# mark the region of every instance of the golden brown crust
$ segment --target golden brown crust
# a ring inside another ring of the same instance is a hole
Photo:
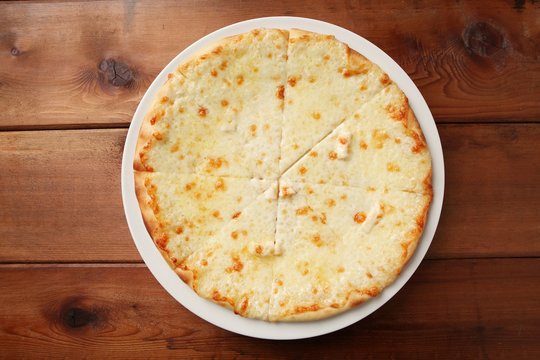
[[[194,272],[191,270],[186,268],[178,267],[175,270],[175,271],[182,281],[192,288],[194,288]]]
[[[164,245],[159,243],[158,240],[163,235],[160,230],[159,222],[151,206],[152,200],[148,193],[145,182],[149,173],[134,171],[135,191],[141,213],[146,229],[160,252],[171,268],[175,269],[176,267],[169,253],[166,249]]]
[[[275,319],[274,321],[287,322],[312,321],[318,320],[332,316],[337,315],[337,314],[346,310],[342,307],[338,308],[329,307],[325,307],[312,311],[304,311],[286,315],[285,317]]]
[[[152,135],[153,133],[153,126],[158,120],[159,122],[164,113],[163,106],[161,99],[169,93],[170,83],[170,78],[168,78],[164,85],[160,89],[154,100],[150,111],[145,116],[141,125],[136,146],[136,149],[134,158],[133,169],[137,171],[155,171],[152,167],[145,163],[145,158],[152,145],[153,139]]]

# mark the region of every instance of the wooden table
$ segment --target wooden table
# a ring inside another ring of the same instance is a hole
[[[242,1],[158,1],[149,2],[117,1],[44,2],[40,1],[0,2],[0,288],[0,357],[80,356],[146,358],[161,355],[184,358],[214,356],[247,358],[258,357],[349,358],[366,357],[487,358],[540,358],[540,6],[536,1],[322,1],[297,2],[276,0],[256,4]],[[447,187],[441,222],[427,257],[409,283],[389,303],[362,321],[336,333],[309,340],[274,342],[243,337],[214,327],[187,311],[163,290],[141,261],[127,228],[120,197],[120,169],[123,144],[133,111],[155,75],[181,50],[205,34],[233,22],[269,15],[293,15],[322,19],[347,28],[369,39],[389,54],[409,73],[424,95],[436,119],[445,154]]]

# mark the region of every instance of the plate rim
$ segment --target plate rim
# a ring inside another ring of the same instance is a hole
[[[246,20],[223,27],[201,38],[183,50],[168,63],[154,80],[141,99],[130,124],[123,150],[121,170],[121,186],[123,207],[130,232],[136,247],[149,270],[164,289],[180,304],[194,314],[208,322],[223,329],[243,335],[257,338],[277,340],[286,340],[308,338],[327,334],[347,327],[361,320],[376,311],[394,296],[407,283],[419,266],[428,250],[436,231],[442,209],[445,183],[444,157],[437,127],[427,103],[410,77],[389,55],[368,40],[340,26],[323,21],[309,18],[285,16],[273,16]],[[421,126],[432,157],[432,175],[433,197],[423,233],[414,253],[393,283],[384,289],[381,294],[358,307],[329,318],[314,321],[294,323],[288,322],[274,323],[261,320],[243,318],[224,308],[200,297],[175,274],[160,254],[144,225],[135,194],[133,170],[133,162],[138,133],[144,117],[159,89],[167,78],[167,74],[174,71],[179,63],[187,59],[199,50],[225,37],[247,32],[257,28],[271,28],[288,29],[295,28],[332,35],[382,68],[407,96],[410,104]]]

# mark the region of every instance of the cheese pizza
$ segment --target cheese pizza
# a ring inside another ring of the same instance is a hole
[[[393,282],[412,255],[421,236],[432,197],[430,153],[420,127],[405,95],[379,67],[332,36],[297,30],[259,29],[225,39],[199,52],[180,65],[161,88],[140,129],[134,163],[135,188],[143,219],[150,235],[165,259],[183,281],[202,297],[226,307],[242,316],[269,321],[304,321],[324,318],[352,308],[378,295]]]

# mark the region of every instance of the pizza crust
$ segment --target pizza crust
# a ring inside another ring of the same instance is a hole
[[[157,243],[156,239],[158,239],[161,234],[159,224],[154,212],[150,205],[152,201],[148,193],[144,183],[146,174],[135,170],[134,175],[135,190],[138,203],[145,226],[153,241],[167,263],[173,270],[177,266],[172,262],[170,253],[161,245]]]

